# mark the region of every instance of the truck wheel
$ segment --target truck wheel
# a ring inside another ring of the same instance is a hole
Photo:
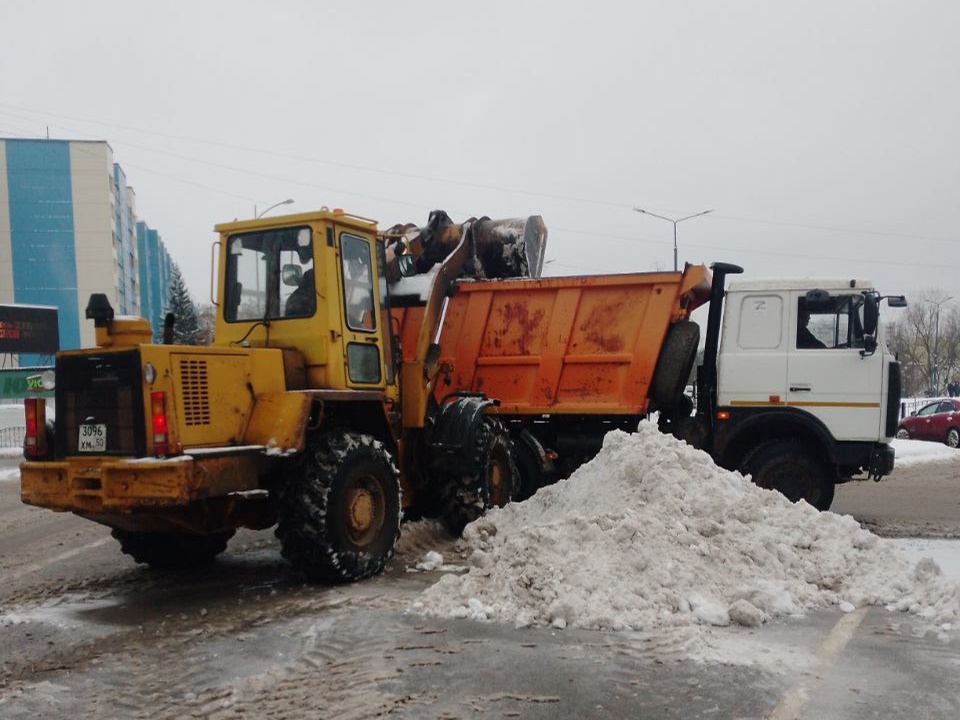
[[[696,323],[688,320],[675,322],[669,329],[655,367],[648,393],[650,399],[662,413],[670,413],[683,396],[696,356],[700,334],[700,328]]]
[[[793,502],[804,500],[817,509],[824,510],[828,509],[833,500],[834,484],[820,464],[814,460],[800,442],[789,440],[773,440],[762,444],[746,457],[741,468],[741,473],[750,475],[754,483],[763,488],[777,490]]]
[[[549,462],[544,448],[534,435],[527,430],[523,430],[513,438],[513,450],[518,473],[518,484],[514,499],[520,501],[528,499],[540,489],[552,481],[547,466]]]
[[[210,564],[216,556],[224,551],[230,538],[234,535],[234,530],[205,534],[170,533],[162,532],[135,532],[114,528],[111,535],[120,542],[122,552],[132,557],[136,562],[146,564],[158,570],[171,570],[195,568]]]
[[[401,516],[401,492],[398,472],[392,456],[381,443],[369,435],[345,432],[337,432],[312,439],[296,461],[289,480],[279,485],[276,491],[279,521],[275,533],[281,543],[283,556],[310,581],[355,581],[378,574],[393,554],[395,544],[398,539]]]
[[[455,476],[447,479],[442,488],[442,519],[448,530],[456,536],[462,534],[464,527],[481,516],[487,509],[495,506],[502,507],[513,498],[519,481],[517,468],[513,455],[509,436],[500,422],[490,417],[483,417],[477,432],[476,454],[474,465],[478,470],[475,474]]]

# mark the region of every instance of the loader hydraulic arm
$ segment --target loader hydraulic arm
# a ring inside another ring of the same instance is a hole
[[[470,255],[469,248],[473,224],[469,221],[460,226],[459,240],[453,251],[441,262],[432,282],[412,361],[407,362],[402,366],[403,398],[403,418],[405,427],[423,427],[426,418],[427,400],[432,388],[432,380],[439,354],[438,333],[442,320],[442,312],[452,286]],[[451,225],[448,230],[457,228]]]

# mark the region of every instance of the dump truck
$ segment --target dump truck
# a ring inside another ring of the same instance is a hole
[[[899,369],[885,348],[878,322],[880,295],[866,282],[747,286],[725,293],[725,278],[741,269],[731,265],[687,265],[683,271],[541,279],[547,229],[539,216],[501,221],[483,218],[457,223],[438,210],[423,227],[399,224],[381,232],[374,221],[333,209],[218,225],[215,341],[208,347],[155,344],[146,320],[116,316],[104,296],[93,296],[86,312],[96,327],[97,348],[59,352],[53,377],[57,419],[47,427],[43,398],[29,398],[21,497],[25,503],[72,513],[109,526],[126,554],[158,568],[193,566],[213,560],[238,528],[275,529],[284,556],[307,580],[351,581],[379,573],[393,552],[403,517],[440,517],[453,533],[483,513],[568,474],[596,453],[605,433],[656,413],[661,427],[710,452],[719,464],[748,471],[757,483],[824,508],[835,483],[863,472],[878,478],[892,470]],[[805,366],[793,356],[799,330],[791,320],[802,310],[815,313],[814,329],[835,347],[808,350]],[[703,304],[709,307],[704,362],[697,375],[697,411],[685,392],[701,334],[690,315]],[[822,391],[819,378],[837,372],[837,382]],[[842,377],[861,377],[859,395]]]
[[[490,410],[510,432],[520,476],[515,496],[523,499],[544,484],[567,475],[598,452],[604,435],[612,429],[633,430],[641,419],[656,413],[661,428],[708,452],[719,466],[747,474],[758,484],[826,511],[832,503],[836,486],[860,475],[879,479],[893,470],[894,452],[890,442],[896,432],[901,390],[900,366],[887,348],[879,320],[880,294],[869,281],[856,279],[734,280],[725,288],[727,276],[741,274],[740,266],[715,262],[710,273],[703,265],[687,265],[683,272],[505,280],[495,283],[461,282],[450,299],[439,334],[441,379],[435,384],[435,394],[471,392],[495,400]],[[708,308],[703,359],[696,372],[696,414],[687,389],[702,333],[690,314],[703,304]],[[907,303],[902,296],[889,296],[888,304],[899,307]]]

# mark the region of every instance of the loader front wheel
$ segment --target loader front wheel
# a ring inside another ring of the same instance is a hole
[[[148,565],[159,570],[178,570],[202,567],[211,563],[215,557],[224,551],[230,538],[234,535],[234,530],[205,534],[170,533],[164,532],[135,532],[114,528],[111,535],[120,542],[122,552],[132,557],[136,562]]]
[[[312,441],[298,459],[288,481],[280,484],[276,490],[279,520],[276,535],[281,543],[283,556],[308,580],[314,582],[339,582],[360,580],[379,573],[392,555],[398,538],[401,516],[401,494],[398,471],[392,457],[383,444],[369,435],[345,432],[322,435]]]
[[[442,489],[443,522],[452,534],[459,536],[467,524],[477,519],[489,508],[505,506],[513,498],[518,489],[519,477],[511,446],[510,437],[499,421],[490,417],[484,417],[477,431],[474,465],[476,472],[447,477]]]
[[[527,499],[533,495],[542,487],[551,483],[553,479],[550,469],[552,465],[543,446],[532,433],[525,429],[513,438],[513,448],[518,474],[518,484],[514,499],[521,501]]]

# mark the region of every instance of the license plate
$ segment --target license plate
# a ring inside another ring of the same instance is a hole
[[[78,448],[79,452],[105,452],[107,432],[106,424],[81,424],[79,427],[79,435]]]

